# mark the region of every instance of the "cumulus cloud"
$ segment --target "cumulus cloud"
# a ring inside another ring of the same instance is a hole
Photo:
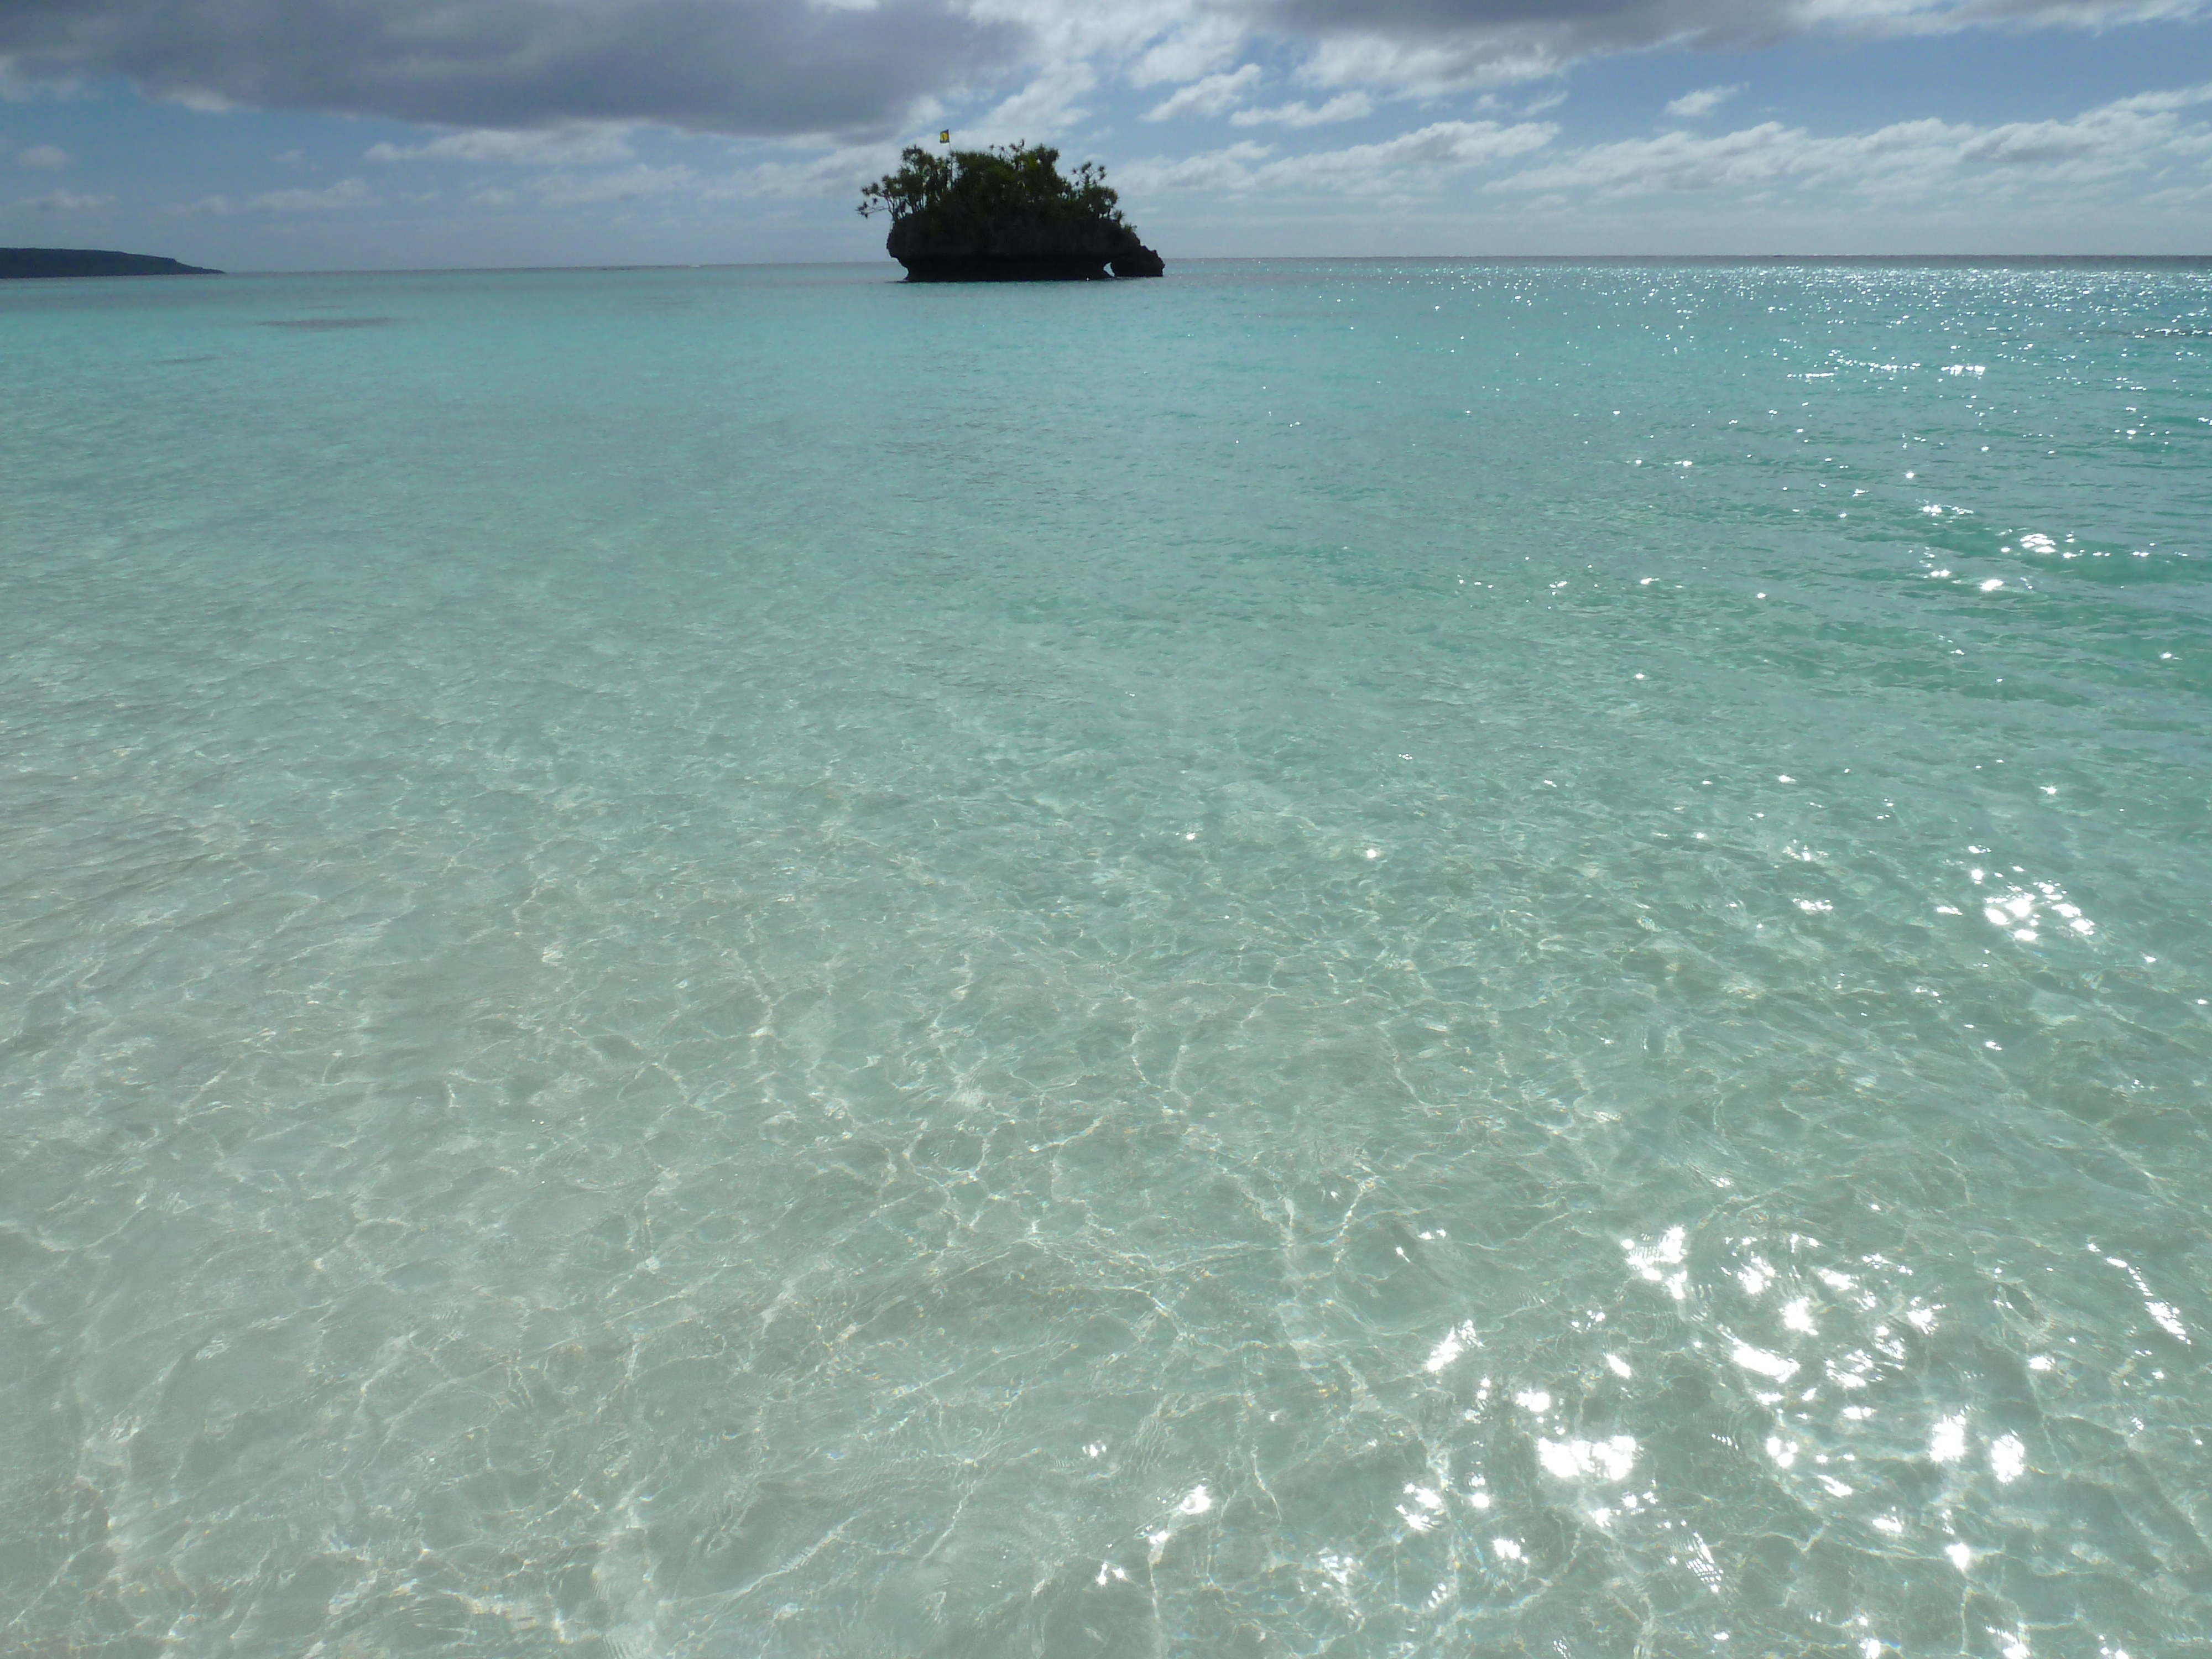
[[[1191,116],[1211,117],[1221,115],[1238,104],[1259,83],[1262,72],[1257,64],[1247,64],[1232,72],[1214,74],[1182,87],[1145,113],[1144,119],[1155,122]]]
[[[81,194],[61,187],[40,196],[23,199],[14,204],[19,209],[40,212],[59,213],[98,211],[113,206],[112,196]]]
[[[283,212],[335,210],[377,204],[379,199],[362,179],[349,178],[321,190],[292,188],[262,193],[251,200],[250,206],[262,210]]]
[[[66,150],[51,144],[42,144],[27,148],[18,154],[16,159],[18,165],[28,168],[48,171],[58,171],[68,167],[73,159]]]
[[[2212,101],[2212,82],[2199,87],[2121,100],[2064,119],[1978,126],[1931,118],[1898,123],[1862,133],[1823,137],[1773,121],[1711,137],[1681,131],[1586,147],[1490,184],[1491,191],[1584,192],[1599,197],[1799,187],[1887,200],[1925,196],[1955,199],[1963,193],[2002,194],[2028,188],[2046,198],[2053,186],[2106,185],[2115,179],[2163,170],[2202,178],[2212,166],[2212,127],[2184,113]]]
[[[963,136],[981,143],[1007,142],[1026,137],[1041,139],[1052,137],[1085,118],[1090,112],[1077,101],[1097,84],[1097,74],[1087,64],[1079,60],[1052,64],[977,120]]]
[[[640,166],[586,175],[556,172],[530,179],[525,188],[544,204],[559,207],[631,201],[673,195],[702,196],[719,192],[709,190],[694,169],[680,165],[660,167]]]
[[[878,0],[864,10],[798,0],[7,0],[0,5],[0,52],[16,76],[46,81],[125,76],[151,95],[195,100],[203,108],[236,105],[380,116],[460,129],[526,130],[583,122],[647,121],[698,131],[775,135],[890,127],[924,97],[1003,73],[1030,57],[1030,33],[1014,22],[979,19],[957,0]]]
[[[1855,41],[1956,33],[1978,28],[2108,27],[2125,23],[2195,19],[2208,15],[2207,0],[1583,0],[1564,7],[1534,0],[1269,0],[1261,16],[1269,32],[1318,40],[1307,71],[1323,84],[1382,86],[1427,94],[1550,76],[1590,58],[1656,49],[1715,51],[1757,49],[1807,37]]]
[[[891,145],[862,145],[841,148],[788,161],[765,161],[738,173],[732,180],[732,188],[739,195],[795,199],[827,196],[851,197],[863,183],[888,171],[896,164],[896,152]]]
[[[1157,26],[1149,20],[1139,20],[1132,34],[1141,44],[1127,76],[1133,85],[1142,88],[1190,81],[1220,70],[1237,59],[1251,33],[1242,16],[1231,11],[1185,13]]]
[[[1851,40],[1992,28],[2086,27],[2212,15],[2212,0],[0,0],[0,88],[122,75],[149,94],[210,109],[277,106],[392,118],[446,129],[456,145],[484,131],[542,136],[549,147],[584,142],[577,131],[641,123],[736,135],[880,137],[957,107],[998,105],[998,118],[1048,127],[1080,119],[1082,94],[1107,79],[1178,87],[1153,113],[1219,115],[1248,105],[1258,74],[1235,66],[1271,51],[1310,88],[1390,98],[1497,86],[1553,76],[1590,57],[1646,50],[1747,50],[1805,38]],[[1333,107],[1330,100],[1277,106],[1286,125]]]
[[[194,204],[193,210],[222,216],[245,211],[283,213],[329,211],[380,204],[380,198],[360,179],[349,178],[321,190],[292,188],[263,192],[240,204],[222,196],[210,196]]]
[[[1120,169],[1115,182],[1126,192],[1133,191],[1149,196],[1194,191],[1214,194],[1249,190],[1257,180],[1257,169],[1276,153],[1274,146],[1243,140],[1221,149],[1181,157],[1153,157],[1130,163]]]
[[[1251,140],[1192,155],[1149,157],[1119,168],[1116,183],[1148,198],[1196,192],[1223,198],[1258,194],[1467,204],[1482,195],[1552,210],[1696,192],[1731,193],[1742,203],[1925,206],[1978,200],[2042,212],[2057,202],[2108,203],[2120,185],[2131,201],[2184,204],[2212,199],[2212,84],[2119,100],[2067,118],[1984,125],[1928,118],[1830,136],[1770,121],[1716,135],[1675,130],[1644,137],[1571,148],[1559,145],[1559,128],[1548,122],[1443,121],[1375,143],[1297,153]]]
[[[1519,156],[1548,145],[1559,131],[1551,123],[1524,123],[1508,126],[1492,122],[1440,122],[1386,141],[1296,156],[1272,164],[1267,181],[1328,189],[1370,189],[1376,179],[1401,175],[1457,172]]]
[[[402,146],[382,141],[365,151],[365,159],[375,161],[452,161],[476,163],[495,162],[537,167],[592,165],[634,160],[626,126],[610,124],[592,124],[536,131],[475,130],[450,133],[417,144]]]
[[[1560,30],[1547,27],[1473,30],[1437,39],[1408,38],[1378,33],[1324,37],[1308,55],[1304,73],[1322,87],[1360,86],[1426,99],[1474,88],[1504,86],[1559,76],[1589,52],[1561,49]]]
[[[1698,118],[1707,115],[1744,89],[1742,83],[1718,86],[1692,91],[1674,100],[1664,106],[1664,114],[1686,118]]]
[[[1267,188],[1291,193],[1371,192],[1379,186],[1418,191],[1475,168],[1521,156],[1550,144],[1559,130],[1549,123],[1439,122],[1383,142],[1281,156],[1274,147],[1247,142],[1202,155],[1177,159],[1155,158],[1125,166],[1117,182],[1151,193],[1197,191],[1231,193]]]
[[[714,185],[688,167],[679,165],[660,167],[642,166],[587,173],[554,172],[531,176],[514,188],[489,185],[476,190],[466,198],[474,205],[502,208],[528,202],[551,208],[602,205],[677,196],[697,199],[734,194],[727,185]]]
[[[1238,111],[1231,117],[1232,125],[1246,126],[1273,124],[1297,129],[1364,118],[1372,113],[1376,106],[1364,91],[1355,90],[1340,94],[1316,108],[1301,100],[1268,108],[1251,108]]]
[[[684,164],[570,168],[548,166],[507,177],[499,183],[479,179],[463,198],[472,206],[495,209],[530,206],[558,209],[617,204],[661,198],[704,202],[749,198],[804,198],[851,195],[862,181],[896,164],[896,149],[892,145],[863,145],[840,149],[795,161],[765,162],[724,174],[704,173]],[[436,199],[438,191],[404,198],[410,202]]]

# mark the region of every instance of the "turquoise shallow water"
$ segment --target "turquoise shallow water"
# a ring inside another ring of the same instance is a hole
[[[1130,286],[906,289],[867,270],[717,270],[24,284],[0,292],[0,1651],[15,1655],[1795,1655],[2157,1656],[2212,1652],[2208,1063],[2212,1058],[2212,270],[2203,266],[1669,266],[1199,265]]]

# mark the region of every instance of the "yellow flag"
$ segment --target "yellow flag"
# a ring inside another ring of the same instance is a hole
[[[939,140],[940,143],[950,143],[951,140],[950,130],[942,130],[939,134]]]

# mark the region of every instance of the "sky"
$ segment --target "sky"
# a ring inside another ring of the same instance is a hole
[[[1104,164],[1132,223],[1169,258],[1603,254],[2212,253],[2212,0],[0,0],[0,246],[125,248],[241,271],[881,259],[885,223],[855,214],[859,186],[947,127],[963,146],[1031,141]]]

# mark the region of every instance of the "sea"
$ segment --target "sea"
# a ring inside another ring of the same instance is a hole
[[[1172,263],[1158,283],[915,288],[888,265],[19,282],[0,306],[0,1651],[15,1659],[662,1659],[1191,1656],[2158,1659],[2212,1650],[2212,264],[2203,261]]]

